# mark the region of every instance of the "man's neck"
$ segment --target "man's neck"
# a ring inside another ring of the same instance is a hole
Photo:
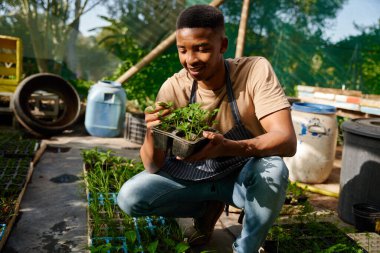
[[[206,80],[198,81],[198,86],[199,86],[204,89],[211,90],[217,90],[221,88],[225,85],[225,78],[226,72],[224,64],[224,61],[222,61],[221,64],[223,66],[219,67],[220,71],[214,74],[210,79]]]

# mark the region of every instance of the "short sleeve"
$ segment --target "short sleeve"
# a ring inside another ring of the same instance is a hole
[[[264,58],[260,58],[259,60],[252,65],[249,76],[249,80],[250,92],[252,92],[256,115],[258,119],[260,119],[272,113],[282,109],[291,107],[273,69],[269,61]]]
[[[175,108],[186,106],[188,104],[190,92],[191,84],[185,77],[183,72],[180,72],[180,74],[176,74],[166,80],[161,87],[156,97],[156,102],[160,101],[165,102],[173,102]]]

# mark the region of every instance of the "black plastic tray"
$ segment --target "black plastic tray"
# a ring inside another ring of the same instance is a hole
[[[157,128],[158,127],[153,127],[153,132],[154,142],[155,148],[171,152],[172,155],[178,156],[182,158],[185,158],[193,154],[198,151],[206,145],[210,141],[204,137],[200,137],[193,141],[189,141],[180,136],[180,132],[177,131],[167,132]]]

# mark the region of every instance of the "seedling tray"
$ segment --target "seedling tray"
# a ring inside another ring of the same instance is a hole
[[[195,153],[203,148],[209,141],[210,140],[203,137],[201,137],[193,141],[189,141],[184,139],[177,135],[173,138],[172,154],[179,157],[185,158]]]
[[[127,161],[122,157],[116,157],[109,151],[105,152],[94,150],[83,151],[82,155],[84,160],[83,169],[86,194],[88,203],[87,208],[88,240],[88,244],[94,252],[125,252],[176,252],[177,247],[181,248],[180,252],[184,252],[189,246],[184,242],[182,231],[174,219],[168,219],[156,216],[134,217],[129,216],[121,210],[117,204],[117,192],[121,187],[120,182],[124,182],[128,180],[133,176],[143,170],[142,163],[131,160]],[[126,247],[122,246],[124,241],[123,237],[125,237]],[[151,250],[157,246],[157,251]]]
[[[6,224],[0,224],[0,241],[1,241],[5,233],[6,229]]]
[[[7,191],[1,191],[0,194],[3,198],[7,199],[7,201],[15,203],[10,207],[11,209],[11,213],[10,217],[6,218],[5,217],[6,221],[5,227],[3,224],[0,228],[0,253],[6,241],[16,220],[19,210],[20,204],[26,189],[28,183],[30,179],[33,172],[33,163],[30,163],[26,174],[24,177],[24,181],[22,185],[17,185],[17,189],[13,192]],[[1,189],[4,186],[0,186]]]
[[[0,197],[13,197],[18,195],[21,191],[25,183],[28,179],[28,174],[30,170],[31,164],[31,159],[26,157],[20,158],[0,157],[0,189],[2,189],[0,192]]]
[[[14,141],[7,142],[0,144],[0,154],[4,157],[22,157],[26,156],[29,157],[33,157],[38,149],[40,143],[35,140],[12,140]]]
[[[107,200],[113,205],[117,205],[117,193],[88,193],[88,204],[90,205],[94,202],[94,198],[96,198],[97,202],[100,205],[104,205],[104,201]]]
[[[94,247],[96,248],[98,246],[102,247],[102,251],[100,252],[114,253],[112,252],[128,253],[128,249],[126,241],[126,237],[95,237],[91,239],[90,247]]]
[[[153,132],[154,144],[155,148],[166,151],[170,150],[173,144],[173,136],[176,136],[169,132],[161,130],[157,127],[153,127]]]
[[[275,225],[280,232],[280,234],[274,238],[268,236],[264,244],[265,251],[270,253],[274,252],[278,253],[295,252],[321,252],[328,249],[328,252],[357,252],[361,249],[363,253],[368,252],[361,247],[353,240],[333,224],[328,222],[314,222],[309,224],[299,223],[289,224]],[[345,251],[341,251],[343,247]],[[334,250],[331,248],[336,247]]]
[[[172,155],[181,157],[185,158],[195,153],[205,146],[209,141],[209,140],[203,137],[200,137],[193,141],[189,141],[184,138],[180,131],[174,131],[170,132],[164,131],[156,127],[153,127],[153,132],[154,142],[155,148],[159,149],[164,150],[171,153]]]

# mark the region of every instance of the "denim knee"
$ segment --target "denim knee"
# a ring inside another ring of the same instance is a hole
[[[242,184],[247,188],[258,182],[257,180],[261,181],[265,181],[267,183],[274,183],[282,185],[283,183],[287,183],[289,173],[287,168],[281,157],[273,156],[272,157],[254,158],[250,159],[247,163],[243,168],[239,175],[238,180]]]
[[[117,198],[117,202],[120,208],[127,214],[131,216],[143,216],[149,214],[149,204],[145,196],[144,191],[147,187],[147,185],[142,183],[138,179],[132,178],[124,183],[118,194]]]

